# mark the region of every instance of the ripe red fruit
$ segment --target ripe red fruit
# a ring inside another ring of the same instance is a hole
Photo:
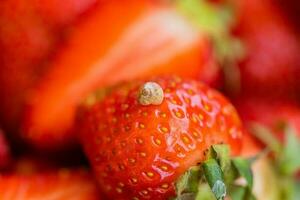
[[[10,128],[15,128],[20,115],[23,103],[29,88],[34,84],[38,77],[37,75],[44,69],[40,64],[41,60],[47,56],[52,49],[55,38],[46,25],[42,23],[33,6],[25,0],[7,0],[1,2],[0,9],[0,54],[0,61],[1,65],[0,70],[0,96],[1,100],[0,111],[0,117],[1,123],[5,129]]]
[[[239,0],[236,1],[238,13],[238,22],[236,30],[237,35],[241,37],[245,45],[246,53],[246,58],[240,65],[242,91],[246,93],[256,94],[267,96],[293,95],[298,88],[299,90],[300,76],[300,61],[299,57],[300,45],[299,38],[280,9],[276,5],[273,0]]]
[[[85,96],[96,88],[114,84],[118,81],[158,74],[165,74],[174,73],[182,76],[193,77],[209,82],[216,80],[218,69],[211,44],[207,36],[197,30],[172,8],[154,4],[147,1],[127,0],[123,1],[109,1],[98,7],[94,11],[88,18],[77,25],[69,39],[66,46],[52,62],[51,69],[39,84],[28,99],[28,106],[24,115],[23,128],[23,135],[37,147],[48,148],[64,147],[74,141],[74,135],[70,130],[73,124],[76,107]]]
[[[161,77],[143,81],[133,81],[113,88],[105,95],[97,93],[88,98],[85,106],[80,109],[76,126],[86,153],[92,166],[101,189],[111,199],[166,199],[174,195],[174,182],[188,169],[206,158],[206,151],[211,145],[222,143],[229,144],[234,155],[239,153],[242,133],[242,127],[238,116],[234,108],[221,94],[199,82],[191,80],[182,80],[177,77]]]
[[[39,199],[47,199],[64,200],[68,199],[85,200],[99,200],[100,197],[95,184],[91,175],[88,171],[81,169],[61,169],[59,170],[54,170],[46,172],[41,172],[30,174],[18,174],[20,173],[12,174],[2,175],[0,179],[0,199],[3,200],[20,199],[24,200]]]
[[[47,24],[56,28],[62,27],[66,25],[69,25],[77,19],[84,13],[88,10],[91,9],[96,2],[103,1],[101,0],[66,0],[62,1],[58,0],[30,0],[29,2],[34,5],[41,19]]]
[[[295,128],[298,133],[300,139],[300,106],[295,103],[278,100],[272,100],[253,98],[243,98],[236,101],[235,105],[246,127],[250,128],[251,123],[255,122],[263,125],[270,129],[275,135],[277,137],[283,139],[283,124],[285,123]]]
[[[1,101],[0,110],[0,120],[4,129],[13,132],[19,127],[21,114],[25,100],[31,89],[46,69],[47,61],[53,50],[57,46],[66,27],[95,2],[95,0],[67,0],[63,1],[51,0],[3,0],[0,5],[0,87],[0,97]]]

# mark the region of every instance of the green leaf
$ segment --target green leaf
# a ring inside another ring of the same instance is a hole
[[[234,165],[238,172],[241,177],[245,178],[245,179],[250,190],[252,190],[253,184],[253,174],[251,168],[250,161],[245,159],[239,158],[234,158],[232,161],[233,165]]]
[[[299,157],[300,149],[300,142],[297,136],[297,134],[294,128],[290,126],[286,126],[285,131],[285,143],[282,154],[280,157],[280,169],[282,173],[287,175],[291,175],[298,171],[300,168],[300,155]]]
[[[223,178],[223,174],[221,168],[218,163],[215,159],[210,159],[206,161],[205,161],[202,166],[204,173],[206,179],[213,193],[218,200],[220,199],[224,199],[224,198],[226,195],[226,187]]]

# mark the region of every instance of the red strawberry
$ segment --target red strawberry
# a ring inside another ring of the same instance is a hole
[[[80,110],[76,127],[78,131],[86,153],[89,159],[101,188],[110,199],[167,199],[174,194],[174,182],[188,169],[205,159],[206,150],[213,144],[225,143],[230,145],[233,154],[239,154],[242,131],[242,127],[238,116],[233,106],[219,93],[196,81],[190,80],[182,80],[177,77],[162,77],[151,79],[147,82],[143,81],[135,81],[112,88],[108,95],[95,94],[88,98],[85,106]]]
[[[0,96],[1,100],[0,111],[0,120],[5,129],[15,132],[19,124],[20,117],[24,101],[31,88],[39,78],[42,73],[46,70],[45,63],[60,39],[63,30],[96,0],[68,0],[64,1],[48,0],[2,0],[0,6],[0,66]]]
[[[7,167],[7,166],[11,160],[10,156],[10,152],[9,147],[5,138],[4,134],[0,128],[0,169],[6,167]]]
[[[53,170],[48,172],[44,172],[29,174],[18,174],[20,173],[3,175],[0,178],[0,200],[27,200],[40,199],[63,200],[71,199],[78,200],[99,200],[100,197],[95,185],[91,176],[86,170],[80,169],[63,169],[59,170]]]
[[[297,88],[299,88],[300,80],[300,61],[299,57],[300,45],[298,37],[280,9],[275,5],[274,0],[237,0],[236,2],[238,10],[238,23],[236,32],[244,42],[246,49],[246,59],[242,62],[240,66],[242,90],[246,93],[265,95],[279,96],[282,94],[288,95],[286,94],[294,93]]]
[[[276,134],[276,136],[282,139],[283,137],[283,133],[282,129],[283,123],[289,124],[295,128],[299,134],[300,139],[300,106],[296,104],[291,102],[287,102],[279,100],[272,100],[252,98],[243,98],[238,100],[235,104],[238,111],[242,119],[247,127],[251,127],[251,123],[256,122],[261,124],[269,128],[272,132]]]
[[[46,148],[66,147],[65,145],[74,142],[74,135],[70,130],[73,124],[76,107],[82,99],[95,88],[113,84],[121,80],[125,80],[157,74],[178,74],[182,76],[195,77],[208,82],[214,82],[219,73],[212,46],[206,34],[196,29],[183,17],[171,7],[153,4],[147,1],[129,0],[122,1],[109,1],[95,9],[87,19],[75,27],[67,45],[52,62],[51,69],[32,93],[28,99],[29,105],[24,116],[23,129],[23,135],[36,146]]]
[[[66,0],[62,1],[58,0],[30,0],[30,3],[34,5],[39,15],[44,21],[47,24],[56,27],[63,27],[61,26],[69,25],[73,22],[81,15],[91,8],[96,2],[102,1],[104,0]]]
[[[46,25],[41,20],[35,11],[34,6],[29,3],[25,0],[7,0],[0,3],[0,50],[1,56],[0,60],[1,64],[0,71],[0,96],[1,100],[0,111],[0,120],[5,129],[13,127],[14,129],[16,126],[16,121],[18,120],[24,99],[29,89],[33,85],[37,78],[37,76],[43,69],[42,65],[39,65],[42,59],[46,57],[52,49],[55,38]]]

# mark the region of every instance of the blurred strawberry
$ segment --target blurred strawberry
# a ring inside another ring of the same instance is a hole
[[[25,200],[40,199],[63,200],[69,199],[80,200],[99,200],[100,197],[95,184],[92,177],[89,172],[83,169],[62,169],[58,170],[53,170],[46,172],[34,172],[31,174],[14,173],[10,174],[2,175],[0,179],[0,200],[16,200],[20,199]]]
[[[287,102],[278,100],[272,100],[253,98],[243,98],[235,102],[235,105],[245,125],[250,129],[251,123],[255,122],[265,126],[269,128],[277,137],[283,139],[283,127],[285,123],[293,127],[297,130],[300,139],[300,106],[295,103],[291,102]]]
[[[31,4],[35,6],[38,13],[45,23],[51,26],[57,27],[61,27],[65,25],[68,25],[76,20],[77,18],[88,10],[97,2],[106,1],[104,0],[63,0],[65,1],[57,0],[30,0]]]
[[[273,0],[241,0],[236,1],[238,16],[238,23],[236,29],[237,35],[243,39],[246,49],[246,58],[240,65],[241,81],[243,93],[250,93],[254,95],[277,96],[284,94],[293,96],[300,83],[300,60],[299,56],[300,46],[299,39],[291,26],[280,9],[276,5]]]
[[[0,119],[5,129],[16,129],[24,101],[29,92],[29,89],[33,86],[45,69],[45,63],[60,39],[63,29],[73,21],[93,4],[96,0],[69,0],[65,1],[47,0],[2,0],[0,6],[0,66],[0,96],[1,100],[0,111]]]
[[[215,54],[215,49],[210,39],[209,30],[220,30],[219,26],[223,26],[218,15],[214,15],[215,9],[203,3],[194,6],[201,15],[199,17],[201,22],[205,24],[193,25],[173,7],[151,3],[147,1],[126,0],[124,1],[109,1],[98,7],[83,21],[75,26],[66,46],[58,54],[51,64],[51,69],[34,90],[28,100],[29,105],[24,116],[23,128],[22,133],[30,142],[39,147],[48,148],[64,147],[68,144],[73,143],[75,138],[70,130],[72,126],[76,107],[85,96],[95,88],[110,85],[119,81],[159,74],[176,74],[187,77],[194,77],[211,84],[215,83],[219,76],[219,70]],[[204,20],[211,21],[208,28]],[[209,17],[201,14],[208,13]]]
[[[4,134],[0,128],[0,169],[3,168],[7,167],[11,160],[10,150],[7,142],[5,138]]]
[[[28,1],[20,0],[6,0],[1,2],[0,7],[0,44],[1,48],[0,89],[0,96],[1,100],[0,111],[0,117],[3,124],[4,128],[11,127],[16,127],[16,121],[20,113],[21,105],[30,87],[32,86],[43,67],[39,64],[42,59],[46,57],[51,50],[55,39],[47,26],[42,21],[36,13],[34,7]]]

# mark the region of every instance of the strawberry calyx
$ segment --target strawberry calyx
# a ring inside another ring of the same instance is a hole
[[[279,189],[278,194],[278,199],[294,200],[299,199],[300,195],[299,188],[300,190],[300,180],[296,177],[300,170],[300,159],[299,155],[300,149],[300,141],[297,136],[295,128],[288,124],[282,124],[282,128],[284,133],[284,144],[274,137],[271,130],[264,126],[260,124],[256,123],[252,123],[252,133],[261,141],[266,145],[269,150],[271,155],[267,157],[269,161],[274,172],[275,179]]]
[[[240,200],[251,199],[255,199],[253,195],[252,196],[253,179],[251,168],[251,161],[249,160],[238,157],[234,158],[230,158],[230,154],[229,145],[214,145],[209,149],[207,159],[203,162],[196,166],[192,167],[181,176],[176,183],[176,192],[177,196],[172,200],[223,200],[226,196],[230,196],[233,199]],[[240,178],[245,180],[246,184],[239,184],[236,180]]]

